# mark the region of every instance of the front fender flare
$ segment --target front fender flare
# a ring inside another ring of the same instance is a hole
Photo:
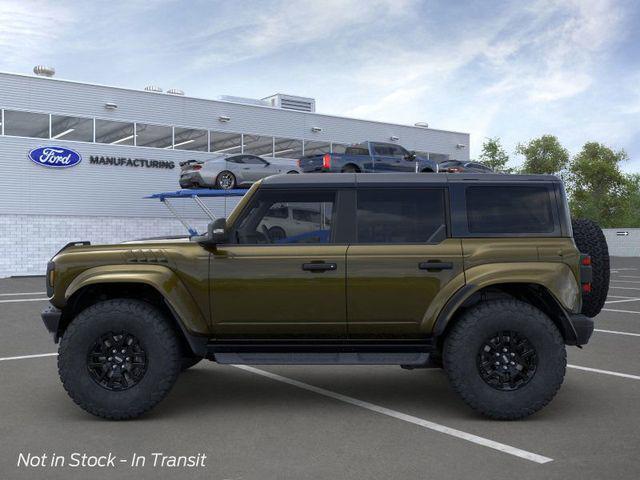
[[[87,286],[107,283],[136,283],[145,284],[155,289],[164,299],[169,308],[174,312],[182,328],[186,329],[189,333],[205,335],[209,333],[208,320],[178,276],[168,267],[157,265],[109,265],[90,268],[84,271],[74,278],[67,288],[65,294],[66,302],[76,293]]]

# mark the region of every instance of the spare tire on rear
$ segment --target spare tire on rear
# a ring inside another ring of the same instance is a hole
[[[572,223],[573,235],[576,245],[581,253],[588,254],[591,258],[592,272],[592,281],[591,292],[583,294],[583,303],[581,313],[589,317],[594,317],[599,314],[603,307],[607,297],[609,288],[610,272],[610,263],[607,243],[604,235],[601,229],[596,222],[586,219],[573,219]]]

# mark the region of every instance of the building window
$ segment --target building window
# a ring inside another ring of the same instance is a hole
[[[191,129],[187,128],[175,127],[174,132],[174,149],[198,151],[208,152],[208,132],[205,130]]]
[[[172,139],[173,133],[171,127],[158,125],[146,124],[137,123],[135,132],[136,144],[138,146],[160,148],[172,148]]]
[[[95,141],[98,143],[125,145],[134,145],[134,124],[132,123],[107,120],[96,119],[95,124]]]
[[[233,154],[242,153],[242,135],[240,134],[219,132],[210,131],[210,152],[214,153],[229,154]]]
[[[93,119],[58,115],[51,115],[51,139],[57,139],[73,141],[93,142]]]
[[[261,136],[245,134],[243,136],[244,148],[243,152],[249,154],[261,156],[266,156],[273,157],[273,137]]]
[[[297,159],[302,157],[303,142],[301,140],[281,138],[274,138],[274,157],[283,158],[288,158]]]
[[[450,156],[446,154],[442,154],[432,153],[421,151],[415,151],[416,155],[420,157],[429,159],[438,163],[444,162],[450,160]]]
[[[344,154],[348,146],[347,144],[333,143],[331,145],[331,153],[342,154]]]
[[[331,153],[331,146],[330,142],[308,141],[304,140],[304,155],[306,156],[317,155],[321,155],[325,153]]]
[[[4,134],[11,136],[18,136],[40,138],[49,138],[49,115],[45,114],[8,110],[4,110]]]

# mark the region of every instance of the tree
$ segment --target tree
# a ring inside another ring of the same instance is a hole
[[[520,173],[537,174],[562,174],[568,165],[569,159],[569,151],[561,145],[556,136],[552,135],[544,135],[540,137],[533,139],[526,143],[520,144],[516,147],[516,153],[525,157],[524,163]]]
[[[581,152],[574,157],[569,168],[569,187],[571,194],[570,207],[573,216],[589,218],[597,222],[603,227],[614,227],[625,226],[629,222],[637,223],[637,212],[632,211],[632,205],[638,206],[640,191],[640,179],[636,176],[627,176],[621,172],[619,163],[628,159],[625,150],[615,151],[602,144],[595,142],[588,142],[583,147]]]
[[[509,161],[509,157],[501,144],[500,137],[491,137],[489,138],[485,138],[482,148],[482,152],[479,158],[479,162],[497,172],[511,173],[513,169],[505,167]]]

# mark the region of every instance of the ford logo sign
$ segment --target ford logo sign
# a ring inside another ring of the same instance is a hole
[[[39,165],[47,167],[60,168],[66,168],[74,166],[80,163],[82,159],[81,155],[73,150],[62,147],[48,146],[33,149],[29,151],[28,156],[30,160]]]

